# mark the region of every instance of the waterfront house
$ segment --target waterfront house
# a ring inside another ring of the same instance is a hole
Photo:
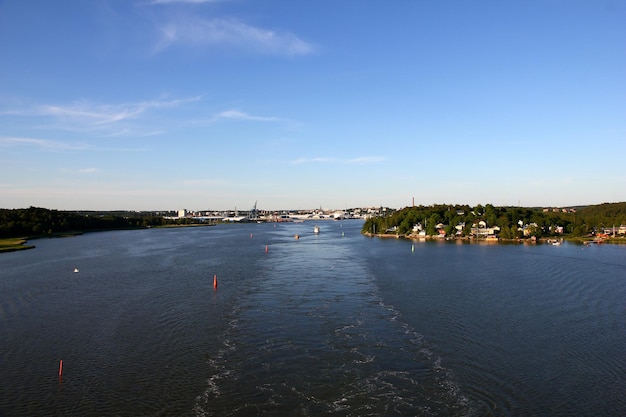
[[[478,238],[486,238],[490,236],[495,237],[500,231],[500,226],[487,227],[487,223],[481,220],[471,228],[471,234]]]

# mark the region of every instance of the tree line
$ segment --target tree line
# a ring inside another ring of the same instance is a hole
[[[65,233],[104,230],[142,228],[168,224],[162,216],[158,216],[151,213],[127,212],[93,212],[83,213],[53,210],[35,207],[31,207],[24,209],[0,209],[0,238],[49,236]]]
[[[363,225],[362,232],[380,234],[390,230],[399,235],[406,235],[413,231],[413,225],[420,224],[429,236],[437,235],[436,225],[444,224],[446,236],[450,236],[456,233],[456,226],[463,225],[460,236],[470,236],[472,226],[482,220],[490,227],[500,227],[499,238],[512,239],[524,237],[521,227],[528,226],[528,236],[545,237],[557,235],[585,236],[599,232],[607,228],[626,224],[626,202],[621,203],[607,203],[556,211],[551,209],[514,207],[496,207],[490,204],[476,206],[439,204],[430,206],[414,206],[395,211],[385,216],[368,218]]]

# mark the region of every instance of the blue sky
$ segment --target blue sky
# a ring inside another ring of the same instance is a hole
[[[0,0],[0,208],[37,206],[65,210],[249,209],[257,200],[260,209],[337,208],[381,205],[399,208],[412,204],[453,203],[536,206],[561,206],[626,201],[626,2],[619,0],[420,1],[133,0]]]

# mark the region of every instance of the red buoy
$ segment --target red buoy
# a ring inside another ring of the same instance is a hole
[[[214,275],[213,286],[214,289],[217,289],[217,279],[216,275]]]
[[[63,364],[63,360],[60,360],[59,365],[59,369],[58,374],[59,378],[62,378]]]

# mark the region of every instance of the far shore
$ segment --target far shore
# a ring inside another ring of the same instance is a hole
[[[567,241],[580,244],[603,244],[607,243],[614,244],[626,244],[626,236],[605,238],[600,240],[594,237],[547,237],[534,240],[528,238],[524,239],[478,239],[471,237],[442,238],[438,236],[418,236],[413,234],[403,235],[391,233],[374,234],[370,232],[364,232],[363,235],[369,237],[404,239],[415,241],[452,241],[474,243],[488,243],[492,244],[503,243],[521,243],[525,244],[552,243],[556,241]],[[136,229],[108,229],[67,232],[50,235],[10,238],[0,238],[0,253],[19,251],[24,250],[33,249],[37,246],[26,244],[31,240],[46,238],[51,238],[70,237],[80,235],[84,233],[119,230],[138,230],[146,228],[138,228]],[[159,226],[155,226],[152,228],[169,228],[214,226],[215,224],[200,223],[202,224],[179,224]]]
[[[465,241],[473,243],[525,243],[529,244],[544,243],[551,243],[559,241],[565,241],[582,244],[599,243],[603,244],[607,243],[616,244],[626,244],[626,236],[622,237],[612,237],[599,240],[594,237],[543,237],[535,240],[528,238],[503,239],[499,238],[495,239],[467,237],[460,237],[444,238],[437,236],[418,236],[413,234],[403,235],[391,233],[374,234],[370,232],[364,232],[363,235],[370,237],[376,237],[385,239],[390,238],[403,239],[415,241]]]

